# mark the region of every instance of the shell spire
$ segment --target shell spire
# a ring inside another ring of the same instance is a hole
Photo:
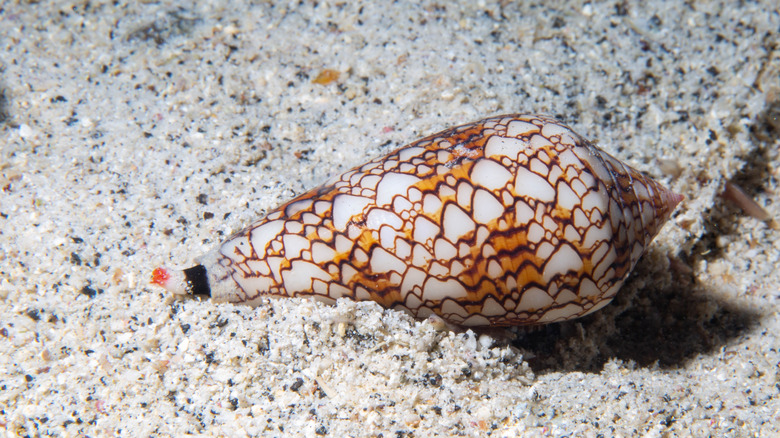
[[[155,268],[152,282],[178,295],[206,295],[215,300],[258,304],[264,296],[311,297],[329,303],[343,296],[357,300],[373,300],[386,307],[403,309],[418,317],[438,315],[450,323],[468,326],[532,325],[566,320],[586,315],[608,304],[682,198],[596,147],[562,123],[548,116],[509,114],[451,128],[412,143],[358,167],[285,204],[228,239],[220,247],[196,260],[199,264],[183,271]]]
[[[620,224],[615,234],[615,247],[630,249],[630,262],[629,271],[633,269],[644,251],[670,217],[676,206],[683,200],[683,196],[673,192],[652,179],[627,165],[591,144],[590,146],[598,151],[603,160],[606,171],[614,178],[614,188],[619,196],[612,196],[618,205],[610,205],[609,211],[612,215],[612,225]],[[622,209],[622,220],[618,219],[618,214]]]

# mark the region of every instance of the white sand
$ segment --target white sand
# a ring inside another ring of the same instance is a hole
[[[296,2],[225,7],[217,2],[191,2],[14,1],[0,5],[0,191],[0,427],[8,436],[145,435],[437,436],[767,436],[780,434],[780,319],[778,315],[780,241],[778,233],[718,196],[726,180],[734,179],[775,217],[780,217],[777,188],[780,123],[766,124],[768,112],[780,113],[780,54],[776,48],[780,17],[774,2],[624,2],[517,5],[512,2],[374,2]],[[300,300],[278,300],[255,309],[195,300],[175,302],[147,282],[154,266],[171,263],[183,266],[265,212],[338,172],[444,127],[508,112],[546,112],[557,116],[616,156],[658,178],[687,197],[613,303],[593,316],[521,335],[509,345],[479,334],[442,331],[371,303],[341,302],[333,308]],[[326,68],[342,72],[336,82],[327,86],[311,82]]]

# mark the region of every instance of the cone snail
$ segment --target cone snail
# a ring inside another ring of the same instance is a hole
[[[464,326],[536,325],[582,317],[608,304],[682,197],[609,155],[555,119],[546,116],[513,114],[498,116],[451,128],[417,141],[353,169],[292,200],[230,237],[219,247],[197,259],[197,266],[181,271],[161,267],[154,270],[152,282],[177,295],[206,295],[217,301],[239,302],[256,305],[265,297],[311,297],[331,304],[339,297],[375,301],[386,307],[404,309],[420,319],[434,314],[451,323]]]

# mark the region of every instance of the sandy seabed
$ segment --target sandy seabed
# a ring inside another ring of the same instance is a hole
[[[780,434],[780,319],[778,315],[780,241],[778,232],[721,196],[726,180],[739,185],[774,217],[779,217],[777,197],[780,97],[780,15],[774,2],[655,1],[565,2],[198,2],[12,1],[0,5],[0,411],[0,428],[9,436],[180,436],[191,434],[238,436],[770,436]],[[255,308],[195,300],[176,301],[148,283],[151,270],[160,264],[186,265],[253,220],[331,176],[432,132],[492,115],[531,111],[555,115],[609,152],[687,196],[611,305],[587,318],[514,334],[450,332],[372,303],[341,302],[331,307],[299,299],[274,300]]]

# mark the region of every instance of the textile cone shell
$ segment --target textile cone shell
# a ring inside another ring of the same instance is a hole
[[[265,296],[308,296],[330,303],[341,297],[375,301],[389,308],[401,308],[420,318],[436,314],[450,322],[466,326],[541,324],[580,317],[607,305],[682,198],[604,152],[556,120],[542,115],[504,115],[452,128],[420,140],[356,168],[291,201],[228,239],[221,247],[197,260],[201,264],[184,271],[155,269],[154,282],[178,294],[206,294],[219,301],[257,303]]]

